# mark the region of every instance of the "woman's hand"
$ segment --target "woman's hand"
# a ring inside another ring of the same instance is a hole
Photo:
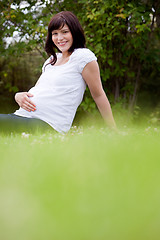
[[[30,97],[34,97],[33,96],[31,93],[25,92],[18,92],[20,93],[16,93],[15,96],[15,100],[21,108],[25,109],[27,111],[32,112],[30,111],[34,111],[36,110],[36,106],[35,105],[30,99]]]

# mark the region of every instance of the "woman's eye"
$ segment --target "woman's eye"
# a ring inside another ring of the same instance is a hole
[[[52,33],[52,37],[54,35],[57,35],[57,33]]]

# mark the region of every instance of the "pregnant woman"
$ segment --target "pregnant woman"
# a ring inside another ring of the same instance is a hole
[[[50,57],[45,62],[42,69],[42,73],[36,84],[27,92],[20,92],[16,93],[15,98],[16,101],[20,107],[18,110],[11,114],[0,114],[0,131],[6,128],[9,131],[15,131],[19,129],[22,131],[33,131],[44,126],[45,129],[52,129],[61,133],[69,131],[78,107],[82,101],[86,86],[87,85],[96,104],[107,125],[112,128],[116,128],[109,101],[103,89],[101,81],[99,68],[95,54],[85,47],[85,38],[83,30],[76,16],[72,13],[68,11],[63,11],[53,16],[48,26],[48,33],[45,46],[45,50]]]

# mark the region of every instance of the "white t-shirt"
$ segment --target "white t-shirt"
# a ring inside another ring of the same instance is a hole
[[[68,62],[62,65],[56,66],[49,64],[45,67],[46,64],[49,63],[50,59],[51,58],[47,59],[43,66],[41,75],[37,84],[28,91],[34,95],[31,99],[36,106],[36,110],[33,112],[29,112],[21,108],[14,113],[15,115],[31,118],[37,118],[42,120],[46,122],[51,126],[58,132],[67,132],[70,128],[72,124],[76,111],[82,100],[86,86],[85,82],[81,74],[86,64],[92,61],[97,59],[93,52],[86,48],[77,48],[70,56]],[[60,58],[62,54],[58,53],[56,57]]]

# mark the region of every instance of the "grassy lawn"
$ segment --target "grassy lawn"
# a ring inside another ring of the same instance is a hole
[[[79,128],[73,127],[70,133],[66,135],[54,134],[49,133],[28,135],[27,133],[12,135],[8,136],[0,135],[0,240],[7,240],[106,240],[143,240],[156,240],[160,239],[160,150],[160,128],[151,127],[131,128],[124,127],[119,133],[114,133],[106,129],[89,127],[85,128]]]

